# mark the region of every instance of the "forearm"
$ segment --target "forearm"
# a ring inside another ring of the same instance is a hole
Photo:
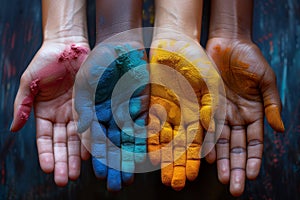
[[[102,41],[115,34],[128,30],[142,27],[142,0],[96,0],[96,28],[97,32],[96,37],[96,44]],[[142,34],[134,35],[129,34],[127,40],[137,40],[142,41]]]
[[[86,7],[86,0],[72,0],[74,1],[66,0],[42,0],[42,7],[43,29],[43,36],[44,40],[61,39],[69,38],[71,40],[78,38],[83,38],[88,39],[87,32]]]
[[[253,1],[254,0],[212,0],[211,9],[211,13],[209,34],[209,38],[221,37],[231,39],[244,39],[251,40],[252,28]]]
[[[202,16],[202,12],[203,0],[186,0],[182,1],[166,0],[155,0],[155,27],[162,28],[173,30],[184,34],[189,36],[193,39],[198,41],[200,40],[201,26]],[[165,31],[162,29],[157,29],[154,34],[160,34],[161,31]]]

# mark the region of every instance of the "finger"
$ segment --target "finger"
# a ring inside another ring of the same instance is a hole
[[[81,143],[81,154],[80,152],[81,156],[81,159],[84,160],[88,160],[90,158],[90,154],[86,147]]]
[[[202,153],[205,157],[206,161],[211,164],[215,162],[216,160],[215,142],[215,133],[213,132],[206,132],[205,138],[203,142],[203,146]]]
[[[58,124],[54,124],[53,138],[54,146],[54,158],[55,162],[54,177],[55,181],[58,186],[64,186],[67,184],[68,180],[68,167],[67,146],[67,134],[66,125],[57,123]]]
[[[90,158],[91,144],[91,128],[87,129],[84,133],[80,134],[77,135],[80,137],[81,143],[81,159],[84,160],[88,160]]]
[[[202,145],[203,137],[203,131],[201,125],[198,123],[193,123],[188,126],[187,131],[187,145],[189,145],[187,148],[187,154],[186,173],[187,179],[191,181],[195,180],[197,178],[200,166],[200,157],[201,153],[200,150]]]
[[[225,124],[223,127],[223,129],[221,125],[217,125],[217,130],[221,128],[222,128],[220,137],[217,141],[216,147],[217,159],[218,178],[222,184],[227,184],[229,183],[230,175],[230,164],[229,160],[230,156],[229,154],[230,142],[230,128],[229,126]]]
[[[105,179],[107,175],[107,146],[106,141],[107,139],[106,134],[107,136],[107,131],[106,127],[102,124],[99,124],[96,120],[92,122],[91,131],[91,147],[92,161],[94,172],[97,178],[101,179]]]
[[[149,123],[147,132],[148,132],[147,144],[149,155],[150,160],[153,165],[157,165],[160,163],[161,159],[160,148],[159,133],[161,125],[160,126],[160,121],[155,115],[149,114],[149,117],[150,123]]]
[[[167,122],[165,122],[164,126],[161,131],[160,134],[161,154],[161,177],[162,183],[168,186],[172,186],[171,185],[173,174],[173,145],[172,141],[173,137],[173,130],[171,125]]]
[[[184,129],[182,128],[178,128],[178,126],[175,126],[173,132],[173,145],[174,145],[173,149],[174,167],[173,176],[172,180],[171,185],[174,190],[178,191],[184,188],[186,180],[186,133]]]
[[[75,180],[79,177],[80,173],[81,161],[80,155],[81,151],[81,146],[80,139],[77,134],[76,129],[75,122],[69,122],[67,126],[68,152],[68,167],[69,177],[71,180]]]
[[[260,119],[252,124],[248,125],[247,130],[247,163],[246,170],[247,178],[251,179],[255,179],[258,176],[262,160],[263,148],[263,119]]]
[[[245,130],[243,126],[233,126],[231,130],[230,153],[230,164],[231,168],[230,181],[230,191],[233,196],[238,196],[242,194],[244,190],[245,178],[246,153],[246,134]]]
[[[213,119],[212,101],[212,97],[211,96],[208,92],[202,96],[201,101],[200,116],[200,120],[202,125],[205,129],[206,130],[210,132],[215,132],[215,123]]]
[[[284,132],[285,128],[280,115],[281,111],[281,103],[279,94],[277,88],[275,75],[272,69],[268,66],[264,76],[263,77],[260,87],[261,87],[261,91],[263,95],[263,99],[266,117],[268,122],[272,128],[276,131],[280,132]]]
[[[134,159],[134,146],[135,140],[133,131],[132,126],[127,126],[125,125],[122,129],[121,135],[122,145],[121,143],[122,155],[122,180],[125,184],[129,184],[133,182],[133,173],[135,168]]]
[[[25,72],[22,76],[20,82],[20,86],[17,94],[16,97],[14,105],[14,116],[13,121],[10,128],[10,131],[15,132],[19,130],[24,126],[28,119],[29,118],[32,107],[34,100],[35,97],[39,90],[39,81],[38,79],[34,80]]]
[[[134,147],[135,163],[141,163],[145,161],[147,153],[147,146],[146,141],[147,143],[146,135],[147,137],[147,132],[145,127],[146,123],[146,115],[143,115],[141,118],[136,120],[135,123],[134,129],[135,143]],[[141,127],[138,127],[139,126]]]
[[[108,146],[107,153],[108,168],[107,185],[107,189],[110,191],[117,191],[121,190],[122,185],[121,178],[121,153],[120,149],[121,145],[121,133],[119,129],[114,120],[111,120],[109,126],[107,134],[108,135],[107,148]]]
[[[41,168],[45,173],[49,173],[53,172],[54,168],[54,164],[53,143],[53,125],[51,121],[48,121],[40,118],[36,118],[36,122],[37,146],[39,156],[39,160]]]

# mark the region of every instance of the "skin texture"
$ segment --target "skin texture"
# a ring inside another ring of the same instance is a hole
[[[78,78],[79,82],[75,92],[79,99],[75,99],[75,107],[79,117],[79,130],[83,131],[87,130],[91,136],[90,140],[86,143],[91,151],[94,171],[97,178],[102,179],[107,178],[107,189],[110,191],[117,191],[121,190],[123,184],[129,184],[133,182],[135,165],[144,161],[146,153],[146,139],[136,137],[140,136],[146,137],[146,131],[134,132],[128,123],[135,123],[144,126],[147,119],[147,115],[149,90],[145,88],[135,93],[130,101],[130,112],[133,122],[122,117],[124,105],[125,107],[127,102],[122,102],[113,111],[111,105],[111,96],[116,83],[127,71],[146,63],[146,58],[141,33],[127,34],[121,41],[106,42],[105,46],[101,42],[114,35],[121,32],[142,26],[142,0],[114,0],[110,1],[102,0],[96,0],[96,24],[97,28],[96,45],[80,71]],[[132,79],[147,79],[149,72],[144,68],[139,70],[133,70],[136,74],[131,74]],[[93,93],[82,86],[87,86],[96,89],[95,102],[91,102]],[[113,113],[120,116],[122,123],[122,127],[119,127],[114,120]],[[95,103],[95,111],[98,119],[92,118],[93,103]],[[105,133],[99,134],[100,126]],[[110,143],[111,142],[118,148],[114,149]],[[123,93],[115,98],[122,98]],[[112,168],[110,164],[114,164],[116,169]],[[100,79],[100,73],[104,74]],[[106,65],[110,68],[105,69]],[[141,153],[135,155],[132,153]]]
[[[232,195],[237,196],[241,195],[244,190],[245,178],[254,179],[258,176],[262,158],[263,148],[263,125],[264,115],[266,115],[267,121],[275,131],[284,132],[284,126],[280,116],[281,108],[281,104],[276,84],[275,74],[263,56],[260,50],[251,40],[251,23],[253,2],[249,0],[243,2],[231,0],[214,0],[212,3],[211,23],[208,43],[207,44],[207,52],[212,58],[219,69],[225,85],[227,103],[226,118],[226,123],[222,131],[221,137],[217,140],[216,151],[212,151],[207,160],[212,163],[217,158],[218,173],[219,179],[222,183],[226,183],[230,182],[230,191]]]
[[[71,6],[68,1],[49,1],[45,0],[43,3],[43,28],[44,40],[41,47],[21,77],[20,86],[15,100],[14,109],[14,119],[11,126],[11,131],[15,132],[19,130],[23,127],[27,120],[33,107],[36,120],[36,124],[37,144],[40,164],[43,171],[47,173],[54,172],[54,180],[58,186],[65,186],[68,182],[68,178],[74,180],[78,178],[80,173],[80,157],[86,159],[90,156],[81,143],[76,131],[75,123],[73,119],[72,110],[72,92],[75,76],[81,64],[87,56],[89,49],[86,35],[85,12],[85,1],[77,0]],[[79,19],[75,25],[73,23],[75,19]]]
[[[124,119],[123,114],[123,110],[127,102],[123,102],[116,107],[112,107],[111,103],[112,99],[111,95],[116,84],[126,71],[133,70],[130,74],[131,79],[144,79],[147,83],[148,71],[145,67],[141,70],[134,70],[134,68],[140,65],[146,64],[145,57],[142,44],[134,42],[124,44],[120,43],[114,44],[99,45],[95,47],[82,67],[77,78],[78,84],[76,82],[75,97],[75,107],[79,117],[79,121],[78,128],[83,131],[90,129],[90,139],[87,145],[91,151],[94,170],[96,177],[100,179],[107,179],[107,189],[110,191],[117,191],[121,190],[123,184],[128,184],[132,183],[134,174],[135,164],[143,162],[146,155],[146,139],[137,139],[138,136],[146,136],[146,130],[135,133],[127,123],[131,123],[131,119]],[[145,127],[148,105],[148,93],[145,87],[134,93],[131,99],[129,110],[132,117],[133,122]],[[122,126],[120,127],[116,124],[113,113],[121,120]],[[84,89],[87,87],[95,88],[95,102],[92,102],[93,98],[93,91]],[[128,91],[124,91],[114,97],[120,99]],[[92,118],[94,109],[97,117]],[[103,129],[103,134],[100,133],[99,128]],[[136,156],[132,153],[142,153]],[[113,148],[113,144],[119,148]],[[95,108],[93,109],[93,103],[95,103]],[[107,62],[104,58],[109,58]],[[110,66],[106,69],[103,67]],[[103,73],[102,77],[99,73]]]
[[[192,87],[198,100],[197,104],[189,103],[188,111],[182,111],[180,108],[180,103],[173,91],[164,86],[152,85],[151,92],[150,107],[158,104],[160,106],[150,112],[149,119],[152,125],[148,128],[148,150],[150,153],[150,159],[152,163],[161,165],[161,177],[163,184],[170,186],[175,190],[181,190],[185,185],[186,179],[192,181],[197,177],[200,165],[200,149],[202,145],[203,135],[203,128],[208,129],[210,124],[211,131],[214,131],[214,122],[210,123],[212,115],[212,102],[206,86],[202,78],[197,71],[195,66],[204,66],[208,68],[212,67],[212,64],[199,44],[202,9],[202,1],[194,0],[175,3],[169,0],[164,0],[160,1],[156,1],[156,6],[155,27],[164,29],[155,29],[150,54],[150,62],[153,64],[159,64],[166,65],[182,74]],[[165,74],[159,67],[152,67],[150,73],[150,79],[154,78],[155,74]],[[199,111],[194,109],[200,106],[200,118],[195,121],[191,121],[190,114]],[[173,79],[173,84],[182,87],[180,80]],[[184,101],[190,101],[189,94],[185,94]],[[162,110],[166,111],[166,118],[165,123],[163,117]],[[171,75],[167,73],[164,77],[167,79]],[[217,80],[213,78],[209,80]]]
[[[184,76],[186,80],[188,80],[196,95],[197,101],[193,103],[188,94],[185,94],[186,98],[179,101],[173,92],[166,87],[155,85],[151,85],[151,94],[150,107],[158,104],[164,108],[159,107],[151,111],[149,119],[152,124],[148,130],[148,150],[150,153],[150,159],[153,164],[161,164],[161,177],[162,181],[165,185],[170,186],[175,190],[181,190],[185,185],[186,179],[191,181],[195,180],[198,175],[200,164],[200,159],[203,136],[203,127],[208,128],[211,122],[212,108],[210,96],[204,82],[195,67],[198,63],[194,65],[188,61],[189,57],[200,58],[209,62],[209,60],[201,47],[195,43],[188,43],[184,41],[176,41],[172,39],[161,39],[152,43],[151,56],[151,63],[162,64],[174,69]],[[150,75],[150,79],[156,74],[161,74],[165,73],[158,68],[151,68]],[[169,73],[165,75],[173,79],[174,85],[184,88],[179,80],[173,78]],[[200,123],[198,118],[192,119],[191,113],[200,111]],[[165,123],[161,116],[162,109],[166,109],[167,117]],[[182,105],[182,101],[189,103],[187,107]],[[186,52],[189,52],[196,55],[190,55]],[[196,107],[200,105],[200,110]]]

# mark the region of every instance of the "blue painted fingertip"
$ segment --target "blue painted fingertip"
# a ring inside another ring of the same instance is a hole
[[[117,170],[110,168],[108,168],[107,186],[107,189],[110,191],[120,191],[122,188],[121,176],[121,172]]]
[[[92,161],[94,172],[97,178],[101,179],[105,179],[107,175],[107,166],[104,164],[102,163],[106,163],[100,160],[102,159],[98,159],[94,157],[92,157]]]

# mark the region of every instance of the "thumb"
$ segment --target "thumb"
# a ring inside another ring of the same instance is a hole
[[[281,111],[281,103],[279,93],[277,89],[276,80],[276,78],[274,72],[268,65],[266,73],[264,75],[260,86],[263,97],[263,98],[265,113],[267,120],[271,127],[276,131],[280,132],[284,132],[285,128],[280,115]]]
[[[73,91],[74,97],[74,103],[76,118],[75,116],[75,121],[77,121],[77,131],[78,133],[82,133],[88,129],[93,121],[94,115],[93,108],[94,110],[93,102],[92,100],[94,99],[92,94],[91,93],[90,88],[88,88],[88,86],[86,82],[82,82],[86,79],[79,79],[77,78],[75,82],[75,86]]]
[[[25,71],[21,78],[20,83],[19,89],[14,103],[14,116],[13,121],[10,128],[10,131],[14,132],[18,131],[24,126],[28,119],[32,108],[35,97],[39,91],[39,84],[40,80],[38,79],[33,80],[31,76]]]

